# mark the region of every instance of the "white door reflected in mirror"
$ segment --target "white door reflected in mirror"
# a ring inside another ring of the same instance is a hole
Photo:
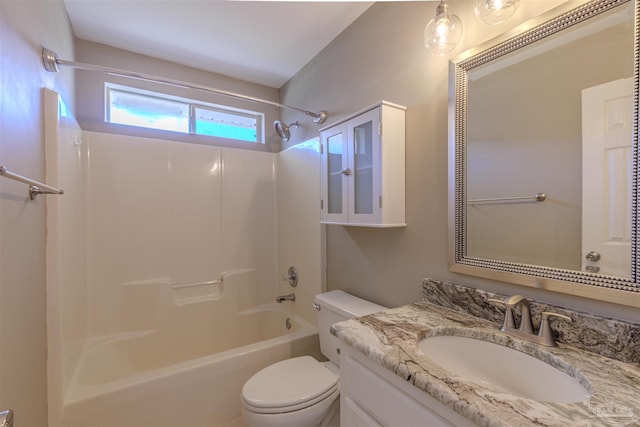
[[[582,269],[589,272],[626,277],[631,275],[632,150],[633,112],[633,85],[632,78],[617,80],[582,90],[582,248]]]

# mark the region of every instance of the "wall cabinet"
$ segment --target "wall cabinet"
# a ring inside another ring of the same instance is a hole
[[[321,216],[321,223],[376,227],[405,227],[405,107],[383,101],[375,105],[321,130],[322,185]]]
[[[413,427],[418,426],[441,427],[476,427],[474,423],[458,414],[429,395],[369,359],[361,353],[346,344],[342,344],[340,349],[341,383],[341,425],[352,427]]]

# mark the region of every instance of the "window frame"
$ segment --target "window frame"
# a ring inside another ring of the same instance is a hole
[[[104,120],[106,124],[121,126],[131,126],[140,129],[148,129],[154,131],[165,131],[188,135],[196,135],[201,137],[217,139],[218,138],[228,141],[235,141],[243,143],[265,145],[265,113],[257,111],[250,110],[183,97],[173,95],[110,82],[105,82]],[[111,107],[112,91],[145,97],[149,97],[164,101],[174,102],[188,105],[188,132],[158,128],[133,125],[122,123],[115,123],[111,121]],[[234,115],[245,118],[251,118],[256,120],[256,141],[200,133],[196,133],[196,109],[200,109]]]

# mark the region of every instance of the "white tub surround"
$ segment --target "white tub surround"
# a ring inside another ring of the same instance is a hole
[[[216,426],[240,417],[240,388],[249,377],[269,364],[296,356],[320,354],[309,296],[320,292],[320,257],[306,247],[321,247],[319,222],[300,239],[298,229],[307,229],[313,219],[296,221],[293,230],[287,215],[281,223],[278,212],[316,212],[319,191],[301,191],[310,182],[317,182],[319,159],[317,139],[288,150],[285,155],[250,150],[87,131],[82,131],[54,91],[45,90],[47,181],[65,190],[64,197],[47,199],[47,253],[48,393],[49,427],[129,427]],[[275,305],[274,298],[282,288],[280,277],[293,264],[300,272],[299,301]]]
[[[227,320],[210,318],[208,334],[186,329],[179,337],[170,330],[141,331],[100,338],[88,343],[82,353],[65,399],[60,425],[106,427],[213,426],[236,417],[240,414],[240,390],[245,381],[257,371],[274,362],[309,353],[317,343],[317,329],[285,307],[274,303],[241,312]],[[221,333],[221,329],[230,323],[234,325],[227,334]]]
[[[546,426],[589,425],[637,425],[640,421],[640,412],[636,404],[640,399],[640,366],[636,363],[627,363],[560,343],[554,348],[545,347],[508,336],[498,330],[501,324],[428,302],[424,301],[335,324],[332,332],[345,343],[366,356],[367,360],[373,361],[422,391],[425,401],[432,398],[479,426],[502,426],[506,427],[538,425]],[[494,342],[529,354],[546,362],[577,379],[592,395],[587,401],[575,403],[547,403],[515,396],[488,384],[475,383],[447,372],[419,350],[417,344],[421,339],[437,335],[459,335]]]

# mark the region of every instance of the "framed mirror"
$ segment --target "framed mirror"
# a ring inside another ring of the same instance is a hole
[[[640,307],[639,232],[638,112],[639,70],[638,0],[568,1],[555,9],[455,58],[450,64],[449,201],[450,232],[453,244],[450,248],[450,271],[622,304]]]

